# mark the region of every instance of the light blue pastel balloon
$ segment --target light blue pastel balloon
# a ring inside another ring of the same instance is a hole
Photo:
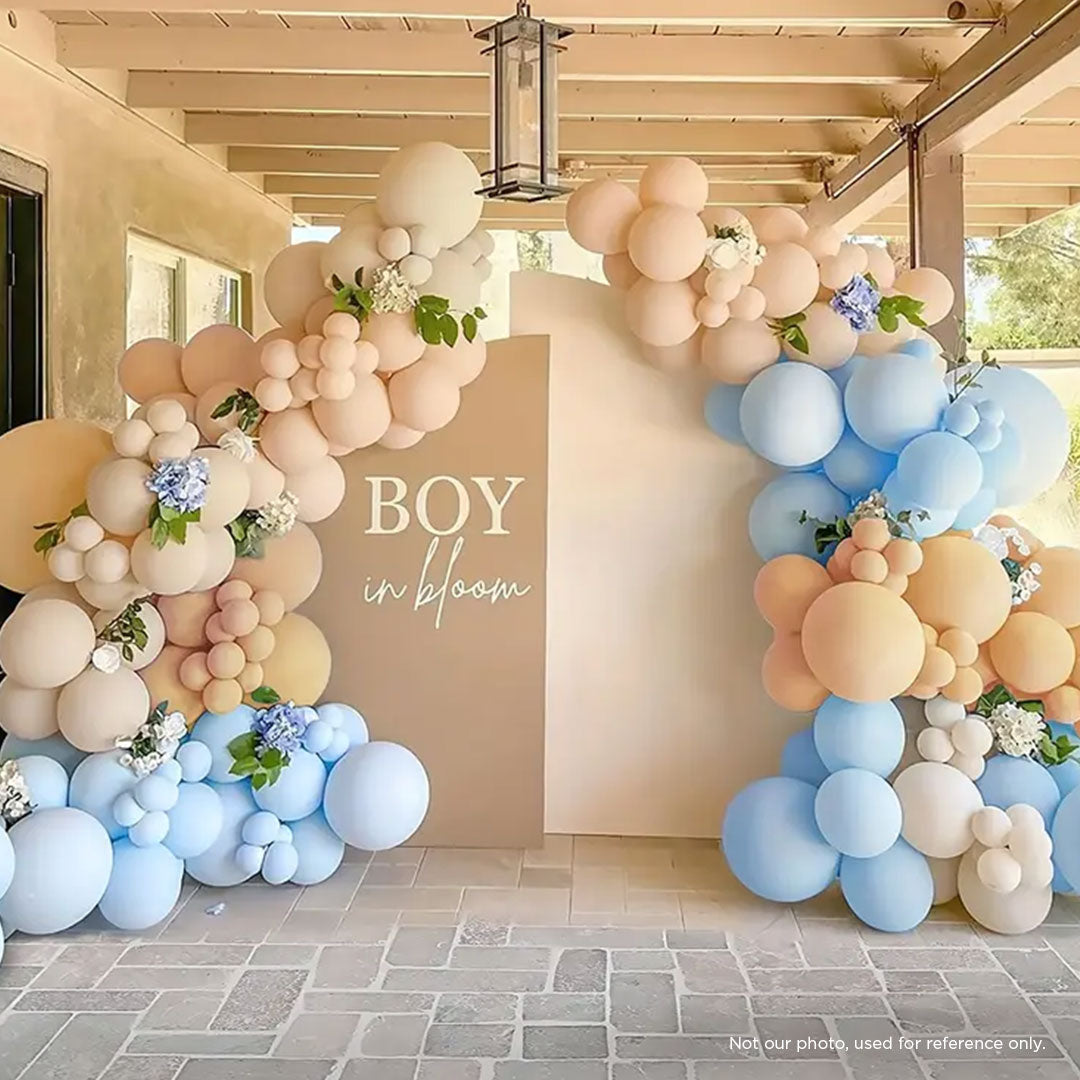
[[[1027,803],[1039,810],[1047,827],[1053,822],[1061,797],[1058,787],[1047,768],[1030,758],[997,754],[987,759],[983,774],[975,782],[986,804],[1006,809],[1017,803]]]
[[[835,880],[841,856],[823,838],[814,819],[815,787],[790,777],[773,777],[756,781],[738,793],[728,806],[723,821],[721,847],[730,869],[745,887],[766,899],[790,903],[804,900],[821,892]]]
[[[325,788],[324,811],[328,824],[341,839],[355,847],[370,851],[385,850],[402,844],[418,829],[427,813],[430,796],[429,780],[422,764],[410,750],[397,744],[377,741],[353,747],[333,767]]]
[[[1064,876],[1057,864],[1056,858],[1052,857],[1055,871],[1052,883],[1052,889],[1054,893],[1072,896],[1078,895],[1071,884]]]
[[[904,353],[894,353],[875,357],[858,368],[848,383],[844,393],[844,405],[849,423],[861,440],[881,451],[896,454],[915,436],[937,429],[943,412],[948,404],[947,390],[933,360]]]
[[[6,830],[0,827],[0,898],[4,895],[8,889],[14,876],[15,864],[15,855],[13,846]]]
[[[821,833],[830,844],[843,854],[859,858],[872,858],[888,850],[900,835],[902,812],[899,800],[890,784],[880,775],[863,769],[847,768],[831,774],[819,787],[815,800],[815,817]]]
[[[221,830],[224,818],[224,812],[220,796],[210,784],[182,782],[179,786],[177,804],[168,812],[169,828],[164,844],[179,858],[186,859],[202,854],[213,844]]]
[[[147,812],[139,821],[128,830],[128,839],[137,846],[146,847],[161,844],[165,839],[169,830],[169,820],[167,812],[156,810]]]
[[[63,807],[35,811],[15,823],[7,832],[14,850],[15,870],[10,886],[0,900],[0,920],[8,932],[20,931],[30,934],[52,934],[69,928],[85,918],[98,904],[105,892],[112,870],[112,846],[105,828],[95,817],[79,809]]]
[[[985,421],[980,421],[976,428],[967,436],[969,442],[981,455],[994,450],[1000,445],[1003,436],[1002,427]]]
[[[241,833],[243,822],[258,809],[252,797],[250,783],[240,784],[231,783],[218,784],[207,781],[208,785],[218,794],[222,809],[222,825],[214,841],[207,850],[186,860],[185,868],[190,876],[205,884],[224,887],[238,884],[250,877],[256,871],[246,871],[237,865],[236,852],[242,841]]]
[[[777,477],[768,483],[755,498],[750,508],[748,522],[751,543],[764,562],[783,554],[799,553],[824,563],[828,553],[819,554],[815,551],[813,523],[799,521],[804,510],[809,517],[824,521],[830,521],[847,514],[850,508],[849,499],[822,475],[814,473],[789,473]]]
[[[979,425],[981,418],[975,404],[965,399],[958,399],[950,404],[945,411],[943,421],[947,431],[957,436],[964,437],[970,436]]]
[[[874,857],[863,859],[844,856],[840,863],[840,877],[841,891],[854,914],[866,924],[881,931],[901,933],[911,930],[924,920],[933,904],[934,888],[932,874],[926,858],[901,839],[886,851]]]
[[[950,528],[955,520],[957,508],[936,509],[925,507],[905,491],[894,472],[886,480],[881,490],[886,499],[888,510],[891,515],[895,516],[904,511],[911,511],[909,526],[916,539],[923,540],[940,534]]]
[[[1061,875],[1069,882],[1080,881],[1080,797],[1080,788],[1073,790],[1062,798],[1056,812],[1051,829],[1051,836],[1053,843],[1053,860]]]
[[[179,747],[176,754],[176,760],[181,767],[183,780],[189,782],[198,782],[206,779],[213,764],[213,757],[209,747],[201,741],[190,739]]]
[[[939,354],[938,348],[931,342],[923,338],[913,338],[898,347],[897,352],[931,360],[935,359]]]
[[[865,497],[871,490],[879,489],[896,464],[896,458],[875,449],[862,442],[849,427],[845,431],[837,445],[823,460],[824,472],[829,481],[842,491],[856,499]]]
[[[341,728],[334,731],[330,742],[326,748],[319,753],[320,758],[328,764],[333,764],[343,756],[350,749],[348,733]]]
[[[842,394],[855,371],[863,364],[869,362],[869,358],[859,354],[855,354],[840,367],[831,369],[827,373],[833,380]]]
[[[746,441],[739,422],[739,410],[745,387],[720,383],[716,383],[709,391],[705,398],[704,413],[707,426],[722,439],[737,445],[745,445]]]
[[[278,779],[254,792],[254,799],[258,806],[275,814],[279,820],[287,822],[308,816],[321,805],[327,776],[326,767],[318,756],[302,749],[291,752],[289,764],[282,770]]]
[[[124,828],[129,828],[137,823],[146,813],[143,807],[136,801],[131,791],[121,793],[112,805],[113,818]]]
[[[979,416],[990,424],[996,426],[1000,426],[1003,422],[1005,418],[1005,411],[1001,405],[990,396],[976,402],[976,410]]]
[[[147,811],[168,811],[175,805],[178,798],[178,787],[176,783],[172,783],[164,776],[154,773],[140,780],[134,788],[133,794],[137,802]]]
[[[119,762],[124,751],[114,750],[90,755],[77,766],[72,774],[69,792],[69,804],[94,816],[106,829],[111,839],[118,839],[125,831],[113,814],[113,805],[121,793],[132,791],[139,779],[132,770]]]
[[[310,816],[291,823],[291,841],[298,855],[298,866],[290,878],[295,884],[312,885],[320,883],[333,875],[341,864],[344,854],[345,844],[333,831],[327,823],[323,813],[320,809]]]
[[[179,762],[174,758],[170,758],[161,763],[155,771],[155,775],[168,781],[174,786],[179,784],[183,778],[183,769]]]
[[[900,453],[897,461],[896,476],[903,490],[912,496],[920,506],[959,509],[975,497],[983,483],[983,467],[979,454],[966,440],[948,432],[933,431],[917,436],[908,443]]]
[[[225,714],[203,713],[192,729],[191,738],[205,743],[211,753],[212,764],[207,777],[218,784],[236,783],[245,778],[229,773],[235,760],[228,749],[228,743],[238,736],[250,731],[255,710],[245,704]]]
[[[260,811],[247,819],[243,825],[241,835],[244,843],[255,846],[262,847],[268,846],[278,838],[281,823],[277,816],[267,811]]]
[[[295,847],[290,843],[275,841],[266,849],[261,868],[263,878],[271,885],[279,885],[289,880],[298,868],[298,854]]]
[[[54,759],[41,755],[31,755],[17,759],[18,766],[28,788],[31,804],[36,808],[62,807],[68,805],[69,779],[64,767]]]
[[[856,703],[830,694],[817,711],[812,728],[814,745],[824,766],[831,772],[847,768],[864,769],[883,777],[889,775],[900,761],[905,745],[905,728],[902,714],[891,700],[869,703]]]
[[[348,737],[350,747],[367,743],[370,739],[368,727],[363,717],[356,709],[349,705],[341,703],[325,703],[317,707],[316,711],[318,718],[327,722],[335,729],[344,731]]]
[[[829,771],[818,753],[813,735],[812,726],[794,733],[787,739],[781,752],[780,765],[781,776],[797,779],[817,787],[829,776]]]
[[[265,853],[265,848],[249,844],[242,844],[236,849],[235,860],[237,865],[243,873],[250,877],[259,872],[262,866]]]
[[[336,731],[327,722],[320,719],[316,719],[306,727],[303,737],[304,748],[313,753],[320,753],[328,748]]]
[[[1015,430],[1009,423],[1004,423],[998,430],[1000,434],[1000,441],[988,451],[980,454],[984,469],[984,485],[995,489],[1006,506],[1012,504],[1004,501],[1003,492],[1008,492],[1016,487],[1015,478],[1017,473],[1022,472],[1026,464],[1023,447]]]
[[[1059,765],[1047,767],[1050,774],[1063,798],[1073,790],[1080,785],[1080,762],[1077,758],[1078,751]],[[1065,735],[1073,745],[1078,742],[1077,734],[1072,725],[1048,719],[1046,724],[1050,730],[1051,738],[1056,740],[1060,736]]]
[[[820,368],[807,363],[786,362],[773,365],[758,373],[746,387],[739,406],[739,422],[747,443],[757,454],[779,466],[798,467],[819,461],[835,447],[844,430],[844,413],[841,395],[834,381]]]
[[[291,828],[287,825],[281,823],[276,839],[277,841],[283,843],[292,843],[293,839],[293,833]]]
[[[113,868],[109,883],[99,905],[102,916],[111,924],[125,930],[142,930],[158,924],[169,915],[179,899],[184,869],[183,862],[161,844],[138,846],[125,838],[113,843]]]
[[[35,755],[46,756],[58,761],[70,775],[78,764],[87,757],[87,753],[73,746],[60,733],[36,740],[23,739],[7,733],[0,745],[0,763],[11,759]]]
[[[998,504],[996,493],[992,488],[983,487],[972,499],[959,510],[954,520],[952,527],[957,529],[970,530],[984,524],[994,512]]]

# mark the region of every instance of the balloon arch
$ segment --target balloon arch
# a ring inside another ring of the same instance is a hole
[[[403,746],[370,740],[363,716],[347,704],[317,702],[330,680],[330,651],[318,627],[295,610],[316,589],[322,551],[309,525],[331,515],[346,495],[340,457],[373,444],[403,450],[450,422],[485,361],[479,294],[494,244],[480,222],[479,176],[467,156],[445,144],[424,142],[390,156],[374,202],[351,212],[334,241],[286,247],[267,268],[264,297],[279,326],[256,340],[231,325],[203,329],[182,348],[160,339],[135,343],[119,361],[119,384],[139,407],[111,433],[79,420],[49,419],[0,437],[8,512],[0,526],[0,583],[25,595],[0,632],[0,728],[0,920],[4,934],[60,932],[97,909],[115,926],[138,931],[164,919],[176,904],[184,872],[207,884],[321,882],[336,871],[347,843],[375,851],[405,842],[425,818],[429,792],[423,765]],[[751,506],[750,537],[765,563],[753,586],[759,610],[777,633],[761,667],[766,690],[783,707],[815,716],[784,748],[780,776],[752,783],[727,807],[722,849],[736,877],[760,896],[791,903],[819,893],[837,879],[855,915],[881,930],[908,930],[957,893],[974,918],[998,932],[1024,932],[1044,919],[1054,894],[1080,882],[1080,776],[1071,735],[1080,714],[1080,550],[1045,546],[994,506],[1022,504],[1055,482],[1069,450],[1069,425],[1053,394],[1026,371],[951,361],[925,328],[945,318],[954,301],[948,281],[931,269],[897,272],[883,247],[853,244],[781,207],[747,213],[705,207],[709,183],[694,161],[672,157],[647,167],[636,193],[610,179],[586,183],[568,201],[567,226],[579,244],[600,254],[646,360],[671,371],[702,365],[717,381],[704,403],[709,427],[782,468]],[[895,697],[926,702],[916,761],[899,770],[907,735]]]

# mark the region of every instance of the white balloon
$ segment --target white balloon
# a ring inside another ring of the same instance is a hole
[[[923,761],[908,767],[895,778],[894,788],[903,810],[902,835],[906,841],[923,854],[939,858],[948,858],[964,853],[974,841],[971,825],[972,815],[983,806],[982,796],[974,783],[958,770],[942,763]]]
[[[1007,841],[1009,849],[1018,859],[1025,861],[1040,861],[1052,857],[1053,844],[1051,838],[1041,825],[1036,829],[1029,826],[1026,824],[1013,827]]]
[[[1009,893],[1016,889],[1021,883],[1022,874],[1020,865],[1009,852],[1001,848],[987,848],[979,857],[976,863],[976,872],[981,883],[994,892]]]
[[[924,705],[924,714],[928,723],[937,728],[948,729],[965,717],[966,709],[964,705],[939,695],[926,701]]]
[[[970,756],[958,752],[953,754],[947,763],[960,771],[970,779],[974,781],[979,779],[985,770],[985,759],[981,756]]]
[[[933,906],[937,906],[952,901],[958,894],[957,878],[961,857],[957,856],[947,859],[942,859],[927,857],[927,862],[931,871],[934,888]]]
[[[996,806],[985,806],[974,814],[972,818],[972,830],[977,841],[987,847],[1001,847],[1006,844],[1013,826],[1011,821],[1005,811]]]
[[[948,732],[933,727],[929,727],[922,730],[919,734],[916,741],[917,750],[922,758],[927,761],[943,763],[948,761],[955,751]]]
[[[1028,932],[1041,924],[1049,912],[1053,898],[1052,888],[1048,885],[1036,888],[1023,883],[1010,893],[998,893],[986,887],[979,878],[977,871],[978,860],[986,848],[976,843],[962,858],[958,875],[958,888],[960,897],[969,914],[979,923],[992,931],[1003,934],[1020,934]]]
[[[989,753],[993,745],[993,736],[989,727],[982,718],[976,715],[969,715],[955,725],[950,732],[953,744],[958,752],[971,757],[981,757]]]
[[[1016,803],[1007,808],[1006,812],[1015,828],[1042,832],[1046,827],[1041,813],[1034,807],[1028,804]]]

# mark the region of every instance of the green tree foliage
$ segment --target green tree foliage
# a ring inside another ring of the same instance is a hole
[[[538,231],[518,231],[517,236],[517,244],[519,265],[522,270],[543,271],[548,272],[552,271],[553,261],[552,245],[550,237]]]

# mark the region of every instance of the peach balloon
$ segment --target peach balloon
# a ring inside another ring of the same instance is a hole
[[[777,635],[763,657],[761,670],[763,686],[769,697],[783,708],[798,712],[807,712],[815,709],[828,697],[828,692],[811,672],[805,661],[798,633]]]
[[[184,687],[196,693],[201,693],[212,677],[207,664],[207,654],[202,652],[195,652],[186,657],[180,665],[179,670],[179,677]]]
[[[286,488],[300,500],[297,513],[300,521],[313,522],[324,520],[336,511],[344,499],[346,486],[344,473],[341,466],[334,458],[327,456],[312,468],[300,473],[289,474],[286,480]]]
[[[76,604],[60,599],[44,599],[16,609],[0,627],[0,666],[7,675],[28,688],[48,689],[60,686],[72,679],[86,667],[95,645],[95,631],[89,616]]]
[[[860,244],[867,257],[866,271],[874,278],[880,289],[891,289],[894,285],[897,274],[896,266],[891,255],[885,246],[874,244]]]
[[[623,252],[603,255],[602,267],[605,277],[612,287],[624,291],[630,288],[641,276],[641,275],[627,253]]]
[[[728,319],[730,315],[728,305],[711,297],[706,295],[699,300],[695,309],[695,315],[705,328],[717,328],[723,325]]]
[[[389,400],[394,417],[399,422],[415,430],[429,432],[442,428],[455,416],[460,406],[461,396],[457,382],[450,373],[430,360],[423,360],[394,375],[389,382]]]
[[[0,683],[0,729],[17,738],[35,740],[47,737],[58,732],[57,705],[60,692],[60,687],[44,688],[26,687],[9,676]]]
[[[910,575],[916,572],[922,566],[923,556],[921,548],[916,541],[904,538],[894,538],[889,541],[883,550],[884,555],[892,573],[900,575]]]
[[[1012,610],[1011,583],[1000,562],[985,546],[965,537],[952,535],[931,538],[922,542],[923,565],[911,576],[905,598],[921,619],[941,632],[955,626],[967,631],[979,642],[986,641],[999,631]]]
[[[197,400],[195,412],[195,423],[205,439],[214,444],[226,429],[237,427],[237,414],[233,412],[214,420],[211,415],[237,388],[233,382],[218,381],[203,392]]]
[[[958,672],[956,663],[947,651],[938,645],[927,645],[924,660],[916,681],[929,686],[945,686],[952,682]]]
[[[904,318],[900,318],[896,331],[887,332],[877,329],[859,335],[858,351],[861,355],[870,356],[877,356],[895,352],[905,343],[914,339],[916,328],[909,323]]]
[[[370,342],[378,351],[377,371],[394,372],[409,366],[418,360],[426,349],[425,341],[418,334],[413,314],[390,312],[370,316],[365,322],[362,332],[362,340]]]
[[[779,340],[763,320],[750,322],[732,319],[719,328],[705,331],[702,341],[702,363],[708,373],[715,378],[728,384],[743,385],[779,359],[781,350]]]
[[[832,584],[828,574],[818,562],[800,554],[785,554],[770,560],[763,565],[756,576],[753,589],[755,604],[765,620],[777,631],[789,633],[798,632],[807,611],[814,600]]]
[[[264,683],[264,674],[262,665],[254,662],[247,662],[237,679],[243,693],[248,695]]]
[[[259,610],[253,600],[237,598],[227,601],[221,608],[221,624],[226,631],[237,637],[245,635],[253,631],[259,623],[260,617]]]
[[[696,214],[704,208],[709,196],[709,181],[702,167],[690,158],[677,156],[656,157],[644,170],[639,181],[638,198],[643,207],[666,204],[687,208]]]
[[[808,231],[808,225],[799,213],[789,207],[781,206],[766,206],[746,210],[746,216],[753,228],[760,243],[766,246],[803,241]]]
[[[217,382],[230,381],[236,386],[250,389],[263,375],[255,342],[245,330],[228,324],[216,324],[207,327],[194,335],[184,348],[181,358],[181,367],[183,378],[189,392],[198,397]]]
[[[426,347],[422,359],[426,361],[430,360],[451,374],[459,387],[463,387],[476,379],[482,371],[486,363],[486,343],[478,334],[470,344],[462,335],[452,348],[444,343]]]
[[[868,549],[878,552],[883,551],[890,542],[891,534],[888,525],[885,520],[878,518],[865,518],[856,522],[852,529],[852,539],[855,546],[861,549]]]
[[[896,277],[893,287],[896,293],[909,296],[922,301],[924,306],[920,312],[922,319],[928,326],[932,326],[946,318],[952,310],[955,297],[954,289],[947,276],[936,268],[924,266],[905,270]]]
[[[967,704],[975,702],[983,690],[984,682],[978,670],[971,666],[958,667],[953,680],[940,689],[941,694],[949,700]]]
[[[801,632],[802,647],[809,668],[830,692],[852,701],[873,702],[897,696],[915,681],[923,664],[926,647],[919,620],[905,601],[891,591],[872,584],[854,581],[835,585],[817,598],[808,610]]]
[[[1010,516],[1005,514],[996,514],[989,518],[989,524],[1004,528],[1017,529],[1020,538],[1031,553],[1027,555],[1022,554],[1017,546],[1017,541],[1011,538],[1007,539],[1011,556],[1021,562],[1042,551],[1045,546],[1040,539]]]
[[[341,338],[349,342],[356,343],[360,337],[361,327],[359,322],[351,312],[343,311],[335,311],[326,318],[321,328],[322,334],[326,337],[332,337]]]
[[[268,376],[259,380],[254,389],[254,396],[259,405],[269,413],[280,413],[289,408],[293,398],[293,391],[289,382],[282,379]]]
[[[1074,686],[1066,684],[1058,687],[1046,694],[1042,698],[1047,718],[1061,722],[1074,723],[1080,719],[1080,689]]]
[[[765,315],[770,318],[781,318],[800,312],[814,301],[820,283],[817,263],[807,250],[795,243],[778,243],[768,247],[765,257],[754,273],[753,284],[766,298]]]
[[[566,224],[571,237],[586,250],[602,254],[613,254],[627,251],[630,228],[642,208],[636,194],[619,182],[606,178],[589,181],[577,188],[566,203]]]
[[[282,597],[277,593],[270,590],[261,590],[253,594],[252,599],[259,613],[259,623],[265,626],[272,627],[280,622],[285,613],[285,607]]]
[[[831,225],[811,227],[800,241],[805,248],[820,262],[823,258],[834,256],[838,253],[843,242],[843,234]]]
[[[647,277],[657,282],[676,282],[687,278],[700,267],[705,255],[707,236],[705,226],[695,212],[682,206],[654,205],[644,209],[634,222],[629,235],[629,256],[638,270]]]
[[[225,525],[235,519],[246,507],[250,493],[250,482],[248,469],[237,457],[225,450],[214,447],[203,447],[197,454],[206,461],[209,468],[209,479],[206,498],[200,514],[200,525],[205,528],[212,529]]]
[[[861,273],[860,265],[866,256],[860,257],[855,245],[843,244],[835,255],[826,256],[819,261],[820,285],[828,289],[837,290],[848,284],[856,274]]]
[[[355,389],[356,382],[352,370],[332,370],[325,368],[316,373],[315,385],[318,396],[330,400],[343,400],[349,397]],[[306,371],[301,374],[306,376],[312,374]]]
[[[214,588],[228,577],[234,564],[236,555],[235,545],[231,533],[224,527],[202,528],[206,544],[206,562],[203,572],[193,587],[194,592],[200,592]]]
[[[406,449],[418,443],[424,436],[424,432],[414,430],[394,421],[390,425],[379,441],[379,445],[391,449]]]
[[[139,673],[149,692],[151,702],[155,705],[166,700],[171,710],[182,711],[190,727],[204,710],[200,694],[186,687],[180,679],[180,666],[193,650],[170,644],[164,647],[158,658]]]
[[[142,678],[128,667],[122,666],[110,674],[90,666],[64,687],[60,693],[57,705],[57,719],[60,732],[73,746],[90,753],[112,750],[118,738],[131,736],[146,722],[151,708],[150,694]]]
[[[220,611],[214,613],[207,619],[205,630],[207,641],[212,645],[235,640],[235,635],[224,628]]]
[[[336,299],[331,295],[323,295],[309,307],[304,317],[302,330],[307,335],[321,335],[326,319],[335,312]]]
[[[958,666],[967,667],[976,663],[979,655],[979,647],[973,636],[963,629],[953,627],[940,634],[938,644],[950,654]]]
[[[731,318],[746,321],[756,321],[764,316],[766,304],[765,296],[761,291],[751,286],[744,286],[735,298],[729,302],[729,311]]]
[[[829,370],[841,366],[855,353],[858,342],[858,335],[846,318],[835,311],[826,303],[818,301],[810,304],[805,313],[805,318],[800,326],[807,339],[810,351],[804,352],[789,342],[783,344],[784,353],[791,359],[804,360],[822,369]]]
[[[1076,659],[1076,648],[1067,630],[1048,616],[1040,613],[1027,611],[1011,614],[989,644],[990,659],[1003,681],[1025,694],[1040,694],[1055,688],[1069,679]]]
[[[702,356],[702,342],[705,329],[699,326],[696,332],[689,338],[675,345],[663,347],[650,345],[642,342],[640,346],[641,356],[644,361],[659,370],[673,372],[690,370],[698,365]]]
[[[280,495],[284,489],[285,480],[284,473],[269,461],[259,450],[246,465],[250,486],[250,491],[246,506],[247,509],[257,509]]]
[[[299,366],[296,344],[285,338],[270,341],[259,350],[260,363],[264,371],[273,378],[287,379],[298,370]]]
[[[283,699],[301,702],[318,701],[329,682],[331,667],[330,649],[322,632],[311,620],[301,615],[291,613],[285,617],[275,630],[276,644],[272,653],[263,664],[264,679],[267,685],[273,686]]]
[[[234,679],[240,674],[246,661],[244,652],[240,645],[233,642],[221,642],[212,646],[207,655],[207,667],[213,677],[221,679]]]
[[[883,555],[878,551],[870,549],[863,549],[856,552],[852,557],[849,568],[852,577],[856,580],[877,584],[883,584],[888,576],[889,572],[888,565]]]
[[[1025,603],[1020,606],[1020,611],[1036,611],[1047,615],[1067,628],[1080,627],[1080,550],[1068,546],[1044,547],[1033,557],[1041,567],[1039,578],[1039,587]]]
[[[205,537],[198,525],[188,524],[185,543],[181,544],[169,540],[161,549],[152,544],[150,529],[146,529],[138,535],[131,549],[131,568],[134,579],[150,592],[168,596],[188,592],[198,583],[207,566],[207,546]]]
[[[243,700],[243,689],[237,680],[233,678],[224,679],[214,678],[207,684],[202,693],[202,701],[208,711],[215,714],[224,714],[230,712],[239,707]]]
[[[113,458],[98,465],[90,475],[86,485],[85,500],[91,515],[109,532],[119,536],[133,536],[146,527],[149,512],[157,497],[145,485],[152,471],[147,464],[137,459],[125,458]]]
[[[147,338],[137,342],[127,349],[119,361],[118,380],[126,395],[139,403],[144,403],[157,396],[175,393],[184,393],[186,389],[181,370],[181,347],[173,342],[159,338]]]
[[[171,596],[163,596],[156,602],[159,612],[164,622],[167,641],[171,644],[191,648],[198,648],[206,645],[205,627],[207,620],[216,609],[216,601],[212,591],[192,592]]]
[[[286,610],[293,610],[313,593],[320,579],[322,568],[322,552],[316,536],[308,526],[298,522],[284,537],[268,539],[265,545],[265,552],[262,558],[238,558],[234,568],[234,577],[247,582],[257,591],[268,589],[280,593]]]
[[[327,454],[328,447],[327,440],[317,424],[310,409],[304,408],[266,416],[260,428],[260,447],[268,459],[286,474],[301,472],[318,464]]]
[[[391,422],[389,398],[384,383],[377,375],[358,375],[356,388],[350,397],[342,401],[317,400],[312,405],[312,413],[320,430],[329,441],[339,447],[346,447],[350,450],[368,446],[378,441],[386,432]]]
[[[327,244],[320,242],[306,242],[285,247],[276,254],[267,267],[263,281],[264,302],[276,321],[284,326],[300,323],[312,305],[328,296],[320,263]]]
[[[273,653],[275,646],[275,633],[269,627],[260,625],[249,634],[243,636],[238,642],[249,662],[260,662],[265,660]]]
[[[236,600],[248,600],[253,598],[254,591],[248,582],[238,579],[233,579],[220,586],[216,591],[215,598],[218,605],[223,608],[227,604]]]
[[[182,405],[186,412],[188,421],[194,421],[197,400],[194,395],[184,392],[175,392],[167,394],[155,396],[142,405],[132,414],[133,418],[145,420],[150,406],[162,400],[176,401]]]
[[[686,281],[658,282],[644,277],[626,292],[625,311],[628,325],[632,333],[647,344],[664,347],[680,344],[692,336],[700,325],[695,314],[698,295]]]

